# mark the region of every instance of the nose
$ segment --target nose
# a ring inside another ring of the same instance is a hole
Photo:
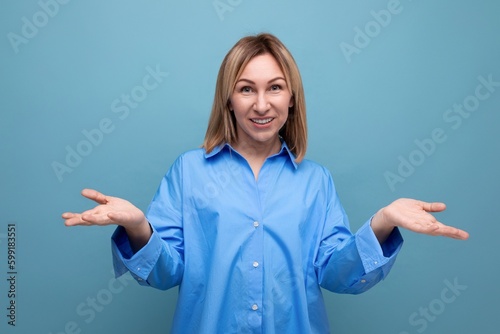
[[[255,103],[254,104],[254,110],[258,113],[264,114],[265,113],[270,109],[270,105],[266,95],[264,94],[266,93],[260,93],[258,94],[257,94]]]

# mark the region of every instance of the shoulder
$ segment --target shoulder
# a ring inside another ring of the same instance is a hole
[[[198,149],[194,149],[186,151],[177,156],[173,162],[168,169],[168,173],[179,172],[187,167],[192,167],[196,168],[196,167],[201,165],[205,159],[204,154],[205,154],[205,150],[201,148],[196,148]]]
[[[172,166],[172,167],[177,168],[188,170],[198,170],[203,169],[207,167],[214,166],[224,157],[226,153],[225,150],[219,150],[208,153],[206,151],[204,148],[196,148],[184,152],[177,157]]]
[[[331,174],[329,170],[324,166],[314,161],[307,159],[303,159],[298,166],[297,170],[306,173],[310,173],[321,176],[329,178],[331,178]]]
[[[193,149],[186,151],[179,155],[180,156],[176,159],[179,160],[186,160],[188,161],[193,160],[204,159],[205,157],[205,149],[201,148],[195,148],[197,149]]]

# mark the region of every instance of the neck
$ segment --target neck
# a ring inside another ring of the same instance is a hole
[[[250,166],[253,172],[256,180],[258,179],[258,175],[262,166],[267,158],[272,155],[278,153],[281,147],[281,142],[277,136],[276,139],[271,142],[267,143],[250,143],[241,140],[234,144],[234,148],[246,159]]]
[[[250,143],[244,140],[240,140],[234,144],[234,148],[248,160],[261,160],[263,161],[272,155],[278,153],[281,147],[281,142],[278,136],[277,138],[269,142],[263,143]]]

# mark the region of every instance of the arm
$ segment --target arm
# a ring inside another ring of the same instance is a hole
[[[372,229],[368,220],[355,234],[351,233],[347,216],[336,193],[334,184],[330,177],[327,192],[328,205],[325,213],[321,236],[315,260],[316,273],[319,285],[328,290],[339,293],[358,294],[368,290],[388,275],[403,244],[403,240],[397,228],[388,232],[385,242],[381,244]]]
[[[469,234],[462,230],[442,224],[429,212],[441,212],[447,207],[442,203],[428,203],[410,199],[399,199],[380,210],[352,236],[348,235],[348,225],[346,216],[337,199],[332,206],[337,213],[337,221],[343,223],[336,226],[337,232],[328,236],[322,241],[317,262],[320,285],[325,288],[334,292],[355,294],[364,292],[386,277],[389,272],[402,245],[402,238],[397,227],[405,228],[412,231],[429,235],[452,237],[458,239],[467,239]],[[338,226],[345,227],[340,230]],[[339,233],[342,229],[344,233]]]
[[[78,225],[87,226],[96,225],[101,226],[114,224],[119,225],[112,237],[112,251],[115,273],[117,277],[129,271],[140,284],[154,287],[160,289],[167,289],[179,284],[182,279],[184,270],[182,214],[182,174],[181,159],[178,159],[164,177],[147,213],[147,220],[143,212],[127,201],[119,198],[104,195],[94,190],[84,189],[82,195],[100,204],[93,209],[80,213],[64,212],[63,217],[67,226],[74,226]]]
[[[65,212],[62,216],[65,220],[65,226],[92,226],[119,225],[112,237],[112,244],[113,262],[116,275],[120,276],[128,271],[142,285],[150,286],[165,290],[180,283],[183,271],[183,260],[181,255],[170,245],[164,241],[158,232],[154,231],[142,211],[127,201],[116,197],[107,196],[94,190],[84,189],[82,195],[100,204],[93,209],[80,213]]]
[[[403,243],[403,239],[398,229],[393,229],[391,233],[383,244],[379,243],[377,238],[373,232],[368,221],[353,235],[347,237],[339,242],[333,243],[337,237],[332,236],[322,242],[316,263],[319,283],[321,287],[336,293],[359,294],[368,290],[382,280],[386,278],[395,262]]]

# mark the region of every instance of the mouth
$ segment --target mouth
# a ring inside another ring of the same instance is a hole
[[[253,123],[261,125],[264,125],[269,123],[275,118],[265,118],[263,119],[250,119]]]

